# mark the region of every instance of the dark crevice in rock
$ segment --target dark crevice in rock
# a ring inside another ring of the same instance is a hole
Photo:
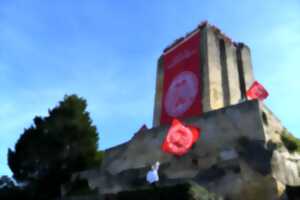
[[[200,171],[196,177],[194,179],[199,183],[206,183],[214,181],[219,179],[224,176],[226,175],[225,170],[221,168],[216,165],[213,165],[212,167],[206,170]]]
[[[245,137],[241,137],[238,141],[238,152],[240,157],[253,169],[263,175],[267,175],[271,173],[271,159],[273,154],[273,150],[266,149],[264,146],[264,141],[256,140],[251,140]]]
[[[241,96],[242,99],[246,98],[246,87],[244,73],[242,58],[241,52],[243,47],[243,45],[238,45],[236,49],[237,58],[238,70],[240,86]]]
[[[289,200],[300,200],[300,186],[286,186],[286,195],[288,199]]]
[[[264,124],[268,126],[268,118],[266,113],[264,112],[262,112],[262,117]]]

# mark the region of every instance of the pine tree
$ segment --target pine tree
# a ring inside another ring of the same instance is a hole
[[[85,100],[75,95],[64,96],[63,101],[60,101],[58,106],[48,111],[49,115],[45,117],[34,117],[34,125],[24,130],[24,132],[20,137],[15,146],[15,150],[8,149],[8,163],[15,179],[20,182],[26,183],[29,188],[39,191],[40,196],[37,198],[45,199],[58,196],[60,192],[60,186],[68,181],[72,173],[99,165],[100,161],[99,154],[97,153],[98,143],[98,133],[96,128],[92,123],[89,114],[86,110],[87,104]]]

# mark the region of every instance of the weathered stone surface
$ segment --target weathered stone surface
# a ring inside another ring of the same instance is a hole
[[[203,79],[206,76],[209,80],[207,85],[203,85],[203,87],[208,87],[209,94],[209,101],[207,107],[207,109],[205,105],[203,107],[203,111],[206,112],[212,110],[218,109],[224,107],[223,95],[222,78],[222,73],[220,56],[220,52],[219,41],[214,29],[213,29],[209,27],[207,29],[207,39],[207,65],[206,65],[208,73],[204,75],[202,75]],[[202,96],[206,96],[205,94]]]
[[[269,176],[265,176],[267,177],[257,177],[253,178],[253,181],[245,182],[243,184],[241,188],[240,195],[240,199],[242,196],[242,199],[247,200],[267,200],[265,199],[274,200],[279,200],[281,196],[281,195],[277,188],[276,181],[275,179]]]
[[[293,186],[299,186],[300,184],[300,156],[298,155],[292,155],[287,152],[285,152],[275,151],[273,157],[272,162],[273,172],[273,176],[282,183],[286,185]]]
[[[267,106],[261,103],[260,104],[261,114],[261,118],[266,137],[266,140],[269,142],[274,143],[276,144],[281,142],[281,134],[284,129],[284,128],[281,122],[272,112]]]
[[[157,67],[156,80],[155,98],[153,118],[153,127],[159,126],[160,122],[160,118],[162,110],[161,111],[162,105],[163,85],[164,72],[163,67],[163,57],[161,56],[158,61]]]
[[[207,28],[203,28],[200,32],[200,38],[201,36],[200,45],[200,59],[201,57],[200,64],[200,68],[201,74],[200,74],[202,82],[201,92],[202,94],[198,96],[202,98],[202,110],[203,112],[207,112],[211,110],[210,105],[210,86],[209,88],[210,83],[210,79],[208,75],[209,74],[208,57],[208,47],[207,38],[208,30]],[[205,76],[203,75],[206,74]]]
[[[229,86],[228,84],[229,90],[229,101],[230,105],[232,105],[236,104],[240,101],[241,97],[240,83],[239,80],[238,67],[237,62],[236,47],[231,43],[227,42],[225,43],[226,55],[226,59],[228,76],[228,80]]]
[[[200,127],[202,131],[200,139],[193,147],[189,153],[181,157],[176,157],[163,153],[160,148],[169,126],[162,126],[139,132],[128,142],[113,148],[106,150],[105,157],[101,169],[79,173],[78,176],[89,179],[90,188],[98,188],[99,193],[103,194],[148,187],[144,177],[151,164],[158,160],[162,163],[159,172],[161,185],[172,185],[182,183],[189,179],[194,181],[211,191],[233,200],[243,199],[268,200],[280,199],[284,192],[285,185],[300,185],[299,171],[300,167],[299,156],[289,154],[287,150],[283,147],[279,149],[271,148],[268,142],[276,141],[270,135],[275,134],[273,130],[280,130],[282,126],[277,125],[276,117],[265,109],[263,105],[256,101],[246,101],[240,104],[209,112],[200,117],[195,117],[185,120],[185,123]],[[265,127],[262,117],[264,111],[268,117],[268,127]],[[245,137],[247,142],[242,142]]]
[[[218,158],[220,149],[231,147],[233,146],[238,138],[242,136],[246,136],[252,139],[260,140],[264,140],[265,138],[259,116],[260,112],[258,103],[255,101],[250,101],[229,107],[216,111],[212,111],[203,115],[202,117],[196,117],[185,120],[187,123],[201,128],[202,130],[201,139],[196,143],[194,148],[186,157],[180,158],[183,166],[187,166],[186,161],[187,157],[195,158],[200,160],[205,158],[206,162],[202,163],[204,168],[207,167],[207,163],[214,163]],[[168,126],[162,126],[138,133],[132,140],[118,147],[110,149],[106,151],[106,157],[103,162],[103,168],[114,174],[126,169],[146,167],[158,159],[161,163],[176,162],[179,160],[178,159],[166,154],[161,151],[161,145],[166,134]],[[201,163],[202,162],[198,162],[199,168]],[[117,157],[119,159],[111,159]]]
[[[247,164],[250,167],[255,171],[261,174],[262,175],[267,175],[271,173],[271,160],[273,152],[273,151],[269,150],[265,148],[264,141],[254,140],[249,140],[246,138],[240,138],[238,142],[239,143],[238,148],[239,154],[240,156]]]
[[[254,77],[251,58],[250,48],[244,44],[242,44],[239,46],[239,50],[241,55],[241,62],[243,70],[246,90],[248,90],[253,83],[254,81]]]
[[[238,155],[236,151],[234,150],[236,149],[230,148],[228,149],[226,149],[220,152],[220,159],[224,161],[232,160],[238,158]]]

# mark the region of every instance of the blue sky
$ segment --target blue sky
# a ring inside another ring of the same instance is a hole
[[[0,175],[12,175],[6,163],[7,149],[12,148],[23,130],[32,124],[32,119],[37,115],[46,116],[48,108],[53,108],[64,95],[75,93],[87,99],[89,112],[100,134],[100,150],[127,141],[144,122],[151,128],[153,111],[156,67],[156,62],[163,49],[174,40],[188,32],[203,20],[207,20],[218,27],[235,41],[241,41],[249,45],[252,51],[252,60],[256,77],[268,90],[270,95],[266,103],[292,133],[300,137],[300,127],[297,122],[299,110],[298,103],[300,96],[300,61],[300,1],[295,0],[283,1],[271,1],[251,0],[237,1],[233,0],[204,2],[197,0],[192,1],[162,0],[143,1],[139,0],[118,1],[108,0],[48,0],[43,1],[33,0],[0,0],[0,132]]]

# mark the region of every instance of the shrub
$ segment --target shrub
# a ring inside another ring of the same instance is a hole
[[[88,181],[84,179],[76,178],[74,182],[71,183],[71,187],[66,196],[82,196],[86,195],[97,194],[97,190],[95,189],[91,189],[89,186]]]
[[[294,136],[285,129],[284,129],[281,135],[281,138],[284,145],[288,150],[290,153],[299,152],[300,152],[300,140]]]

